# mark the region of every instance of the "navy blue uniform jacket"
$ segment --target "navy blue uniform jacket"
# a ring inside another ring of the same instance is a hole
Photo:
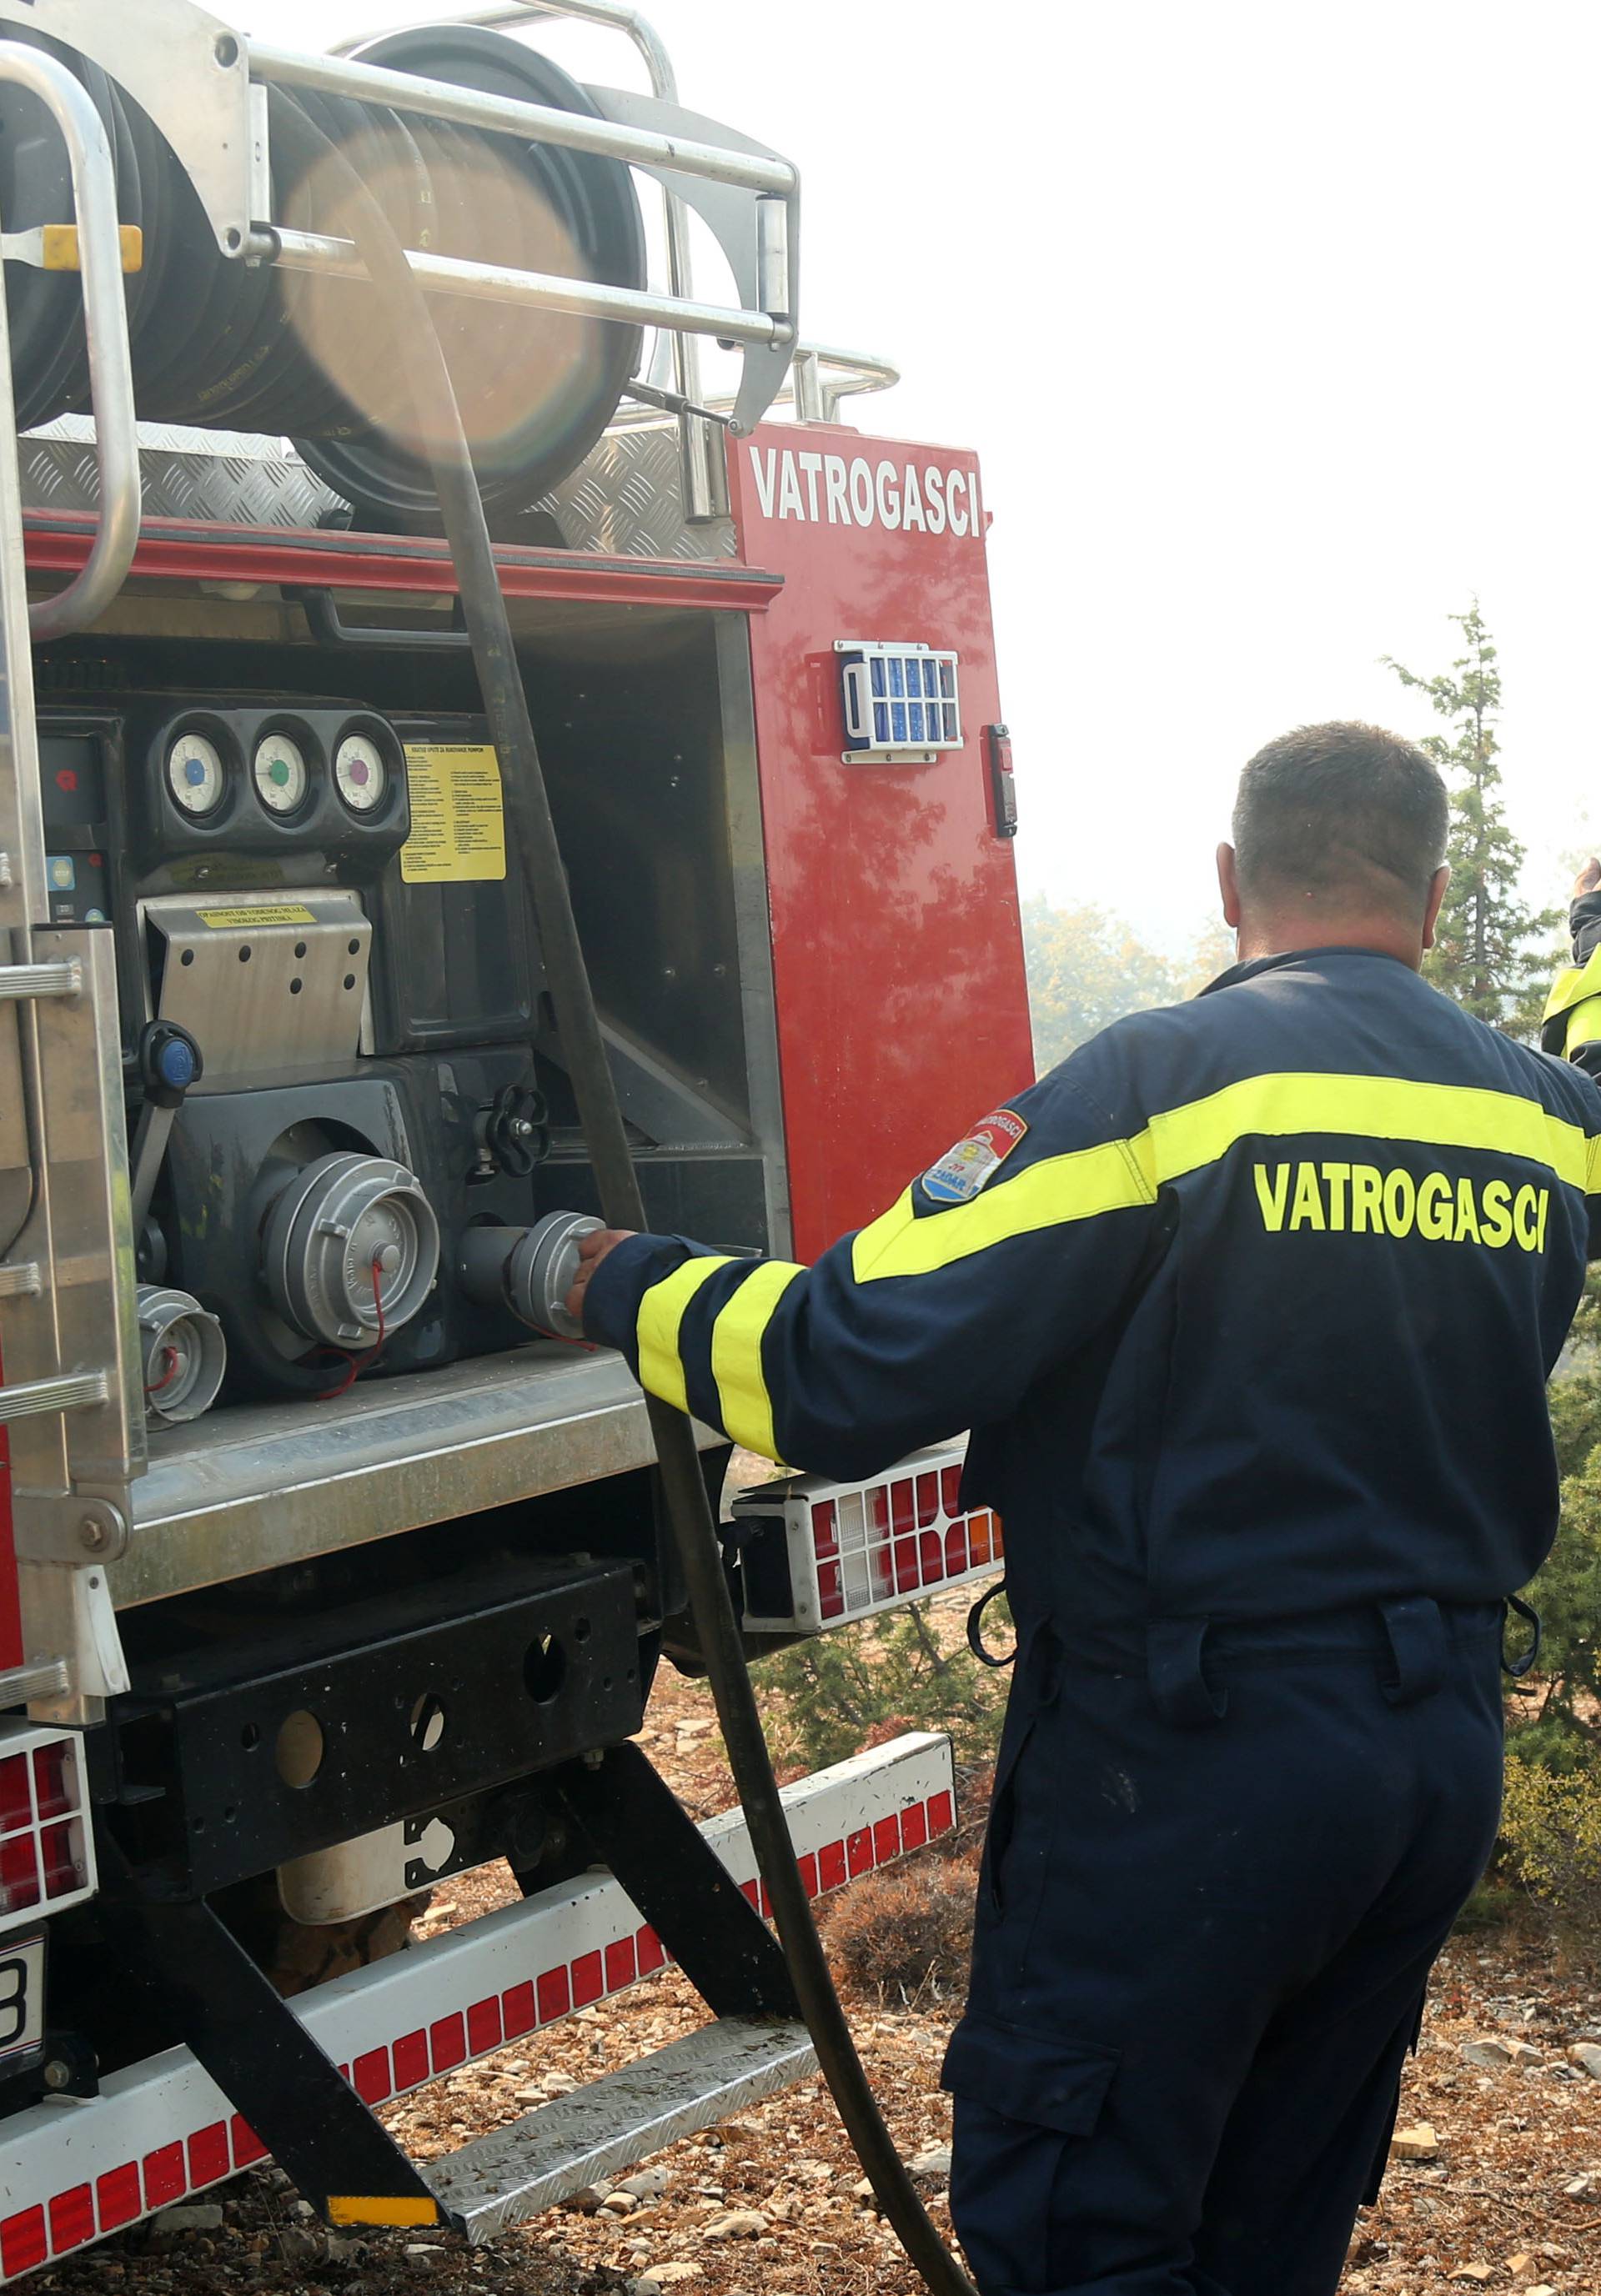
[[[966,1495],[1003,1513],[1019,1627],[1049,1617],[1093,1632],[1161,1619],[1274,1619],[1416,1594],[1463,1603],[1500,1600],[1533,1576],[1556,1530],[1556,1475],[1543,1390],[1580,1296],[1601,1177],[1601,1092],[1580,1069],[1515,1043],[1466,1013],[1400,962],[1364,950],[1329,947],[1239,964],[1192,1003],[1120,1021],[987,1120],[873,1223],[807,1267],[714,1254],[684,1239],[641,1236],[613,1249],[590,1282],[586,1329],[624,1352],[645,1386],[756,1450],[800,1470],[852,1479],[971,1427]]]

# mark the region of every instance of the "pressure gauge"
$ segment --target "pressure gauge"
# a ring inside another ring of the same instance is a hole
[[[223,800],[226,786],[224,763],[218,747],[205,736],[192,733],[177,737],[168,753],[166,770],[168,789],[176,804],[189,816],[201,816],[213,812]]]
[[[254,781],[262,803],[270,811],[280,816],[292,813],[303,803],[308,785],[308,773],[304,755],[297,742],[280,731],[267,734],[257,746],[253,764]]]
[[[352,811],[361,814],[374,812],[382,803],[388,789],[388,769],[377,744],[366,734],[350,733],[341,741],[335,756],[334,776],[340,797]]]

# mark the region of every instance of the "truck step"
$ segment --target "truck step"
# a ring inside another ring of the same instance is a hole
[[[817,2070],[817,2055],[803,2024],[752,2018],[730,2018],[713,2021],[571,2094],[563,2095],[423,2170],[445,2216],[475,2244],[493,2239],[507,2227],[710,2125]]]
[[[296,1997],[291,2007],[363,2099],[375,2109],[509,2046],[533,2056],[546,2030],[588,2004],[614,1999],[664,1966],[664,1949],[612,1875],[592,1869]],[[185,2047],[174,2047],[106,2075],[94,2098],[50,2098],[5,2119],[0,2152],[0,2289],[173,2203],[199,2195],[267,2155],[243,2114]],[[809,1890],[825,1897],[929,1841],[947,1837],[955,1824],[950,1742],[915,1732],[783,1788],[784,1806]],[[733,1878],[754,1902],[759,1896],[749,1834],[737,1808],[705,1822],[702,1829]],[[660,2135],[636,2130],[604,2168],[587,2166],[557,2189],[569,2192],[679,2134],[677,2123]],[[690,2037],[702,2049],[719,2046],[727,2026]],[[730,2102],[709,2104],[697,2125],[710,2126]],[[441,2177],[470,2154],[429,2169]],[[539,2204],[520,2194],[516,2216]],[[487,2214],[476,2236],[489,2237]]]

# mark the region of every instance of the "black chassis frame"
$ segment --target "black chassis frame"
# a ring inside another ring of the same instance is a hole
[[[261,1632],[140,1660],[130,1693],[111,1702],[108,1732],[95,1734],[113,1768],[96,1784],[102,1815],[146,1896],[185,1901],[378,1828],[514,1785],[576,1756],[627,1739],[641,1726],[648,1670],[638,1627],[636,1569],[626,1562],[521,1555],[484,1559],[440,1580],[366,1595],[318,1616],[295,1615]]]

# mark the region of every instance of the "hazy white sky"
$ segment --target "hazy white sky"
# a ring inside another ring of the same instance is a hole
[[[859,415],[892,434],[976,447],[983,460],[1004,704],[1016,740],[1023,889],[1109,905],[1153,938],[1184,942],[1211,906],[1211,856],[1244,758],[1289,723],[1339,714],[1426,730],[1427,709],[1377,663],[1389,652],[1430,670],[1449,660],[1448,614],[1477,591],[1503,653],[1507,799],[1539,895],[1601,817],[1594,652],[1599,630],[1597,306],[1601,291],[1601,160],[1592,119],[1601,73],[1601,11],[1567,0],[1349,0],[1339,7],[1262,0],[653,0],[647,11],[672,46],[685,102],[770,141],[804,172],[803,332],[896,357],[907,381]],[[240,0],[239,15],[261,36],[317,45],[367,25],[429,16],[416,0]],[[633,83],[633,60],[614,39],[564,28],[542,37],[581,78]]]

